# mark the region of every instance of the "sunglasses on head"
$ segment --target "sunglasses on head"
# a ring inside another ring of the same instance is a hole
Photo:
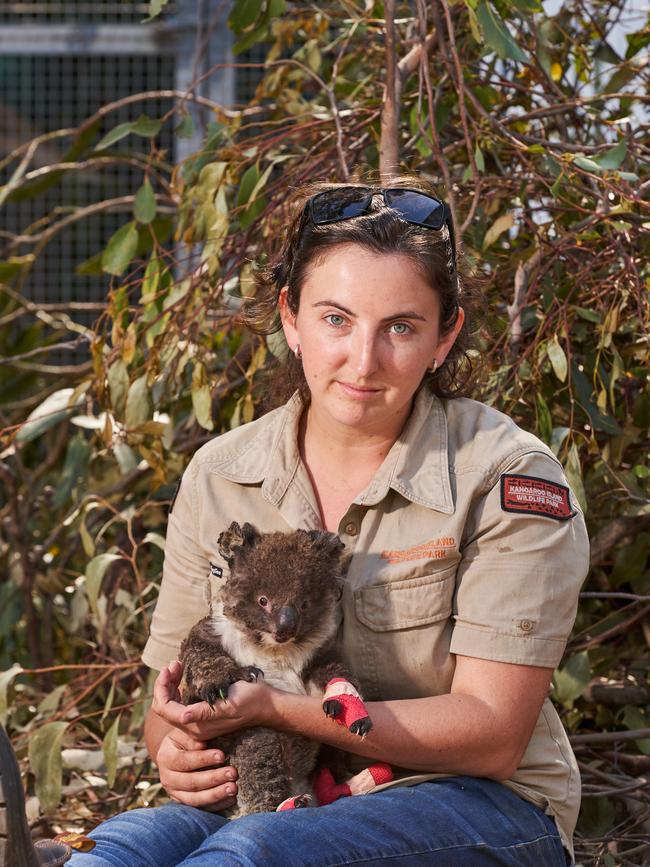
[[[317,193],[307,201],[307,214],[313,225],[323,225],[355,218],[369,213],[373,195],[381,195],[387,207],[394,211],[400,218],[410,224],[440,231],[444,225],[448,227],[454,271],[456,267],[455,237],[451,213],[446,203],[431,195],[412,189],[399,187],[376,189],[360,187],[340,187]]]

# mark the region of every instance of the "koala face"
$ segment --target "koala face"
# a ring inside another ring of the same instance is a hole
[[[335,534],[313,531],[260,534],[249,524],[240,526],[234,523],[219,539],[220,551],[230,565],[230,577],[220,593],[224,616],[251,640],[264,645],[292,643],[298,644],[327,628],[333,621],[336,604],[341,592],[342,568],[341,557],[344,547]]]

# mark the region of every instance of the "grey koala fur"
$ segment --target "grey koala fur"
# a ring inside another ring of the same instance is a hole
[[[291,533],[259,533],[252,525],[232,523],[218,538],[219,549],[231,571],[217,595],[211,614],[194,625],[181,647],[183,674],[180,691],[184,705],[206,700],[211,706],[227,697],[229,686],[238,681],[256,681],[261,674],[269,684],[290,692],[322,696],[327,683],[334,677],[343,677],[358,687],[336,655],[337,603],[341,593],[344,567],[343,544],[336,535],[328,532],[299,530]],[[215,740],[209,745],[223,749],[229,763],[238,769],[238,802],[228,814],[232,817],[274,809],[290,796],[307,795],[321,745],[302,736],[255,726]],[[351,724],[352,733],[364,736],[371,728],[369,717]],[[334,699],[324,703],[324,712],[332,717],[339,713],[342,706]],[[306,806],[309,797],[303,797],[297,805]]]

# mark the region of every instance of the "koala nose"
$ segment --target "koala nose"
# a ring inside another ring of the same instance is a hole
[[[276,636],[276,640],[281,641],[286,641],[295,636],[297,632],[299,623],[299,615],[297,610],[292,606],[283,606],[278,612],[276,623],[277,625]]]

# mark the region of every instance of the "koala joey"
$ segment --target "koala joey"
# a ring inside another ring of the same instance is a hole
[[[336,655],[337,603],[341,593],[343,574],[343,543],[332,533],[317,531],[259,533],[252,525],[232,523],[218,538],[219,551],[229,565],[230,573],[219,591],[210,614],[194,626],[180,648],[183,674],[180,690],[183,704],[206,701],[212,706],[227,698],[229,687],[237,681],[256,681],[261,675],[271,685],[290,692],[322,696],[324,712],[358,736],[364,736],[372,726],[353,681]],[[311,780],[321,745],[304,737],[255,726],[221,738],[211,743],[224,751],[230,763],[238,769],[238,803],[229,816],[308,805]]]

